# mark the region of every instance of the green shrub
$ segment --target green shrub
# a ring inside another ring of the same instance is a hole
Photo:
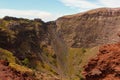
[[[81,48],[82,53],[85,53],[86,51],[86,49],[85,48]]]
[[[22,61],[23,65],[28,66],[30,62],[28,58],[26,58]]]

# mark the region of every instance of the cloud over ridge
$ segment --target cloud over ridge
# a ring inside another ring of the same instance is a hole
[[[61,15],[54,15],[51,13],[45,11],[33,10],[23,10],[9,9],[0,9],[0,17],[8,16],[12,16],[20,18],[20,17],[25,18],[32,19],[36,18],[40,18],[45,21],[54,20]]]
[[[58,0],[61,2],[66,6],[69,6],[70,7],[79,9],[81,11],[86,11],[86,10],[98,8],[103,7],[108,7],[113,8],[120,7],[120,1],[118,0]]]

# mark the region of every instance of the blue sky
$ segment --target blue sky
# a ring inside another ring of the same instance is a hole
[[[61,12],[66,13],[71,13],[75,11],[73,8],[71,11],[71,8],[66,6],[61,2],[58,0],[0,0],[0,8],[5,9],[3,8],[7,9],[11,9],[24,10],[35,10],[46,11],[54,13],[61,13],[59,12],[63,13]]]
[[[120,7],[120,1],[118,0],[0,0],[0,17],[8,16],[21,17],[32,19],[35,18],[40,18],[44,20],[45,21],[54,20],[61,16],[66,15],[73,14],[85,11],[92,9],[103,7],[112,7],[110,8]]]

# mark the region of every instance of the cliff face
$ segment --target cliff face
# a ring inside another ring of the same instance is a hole
[[[87,12],[82,13],[73,15],[64,16],[56,20],[57,28],[57,30],[61,35],[64,40],[68,45],[70,47],[78,48],[81,47],[91,47],[102,44],[107,43],[112,43],[118,41],[118,37],[116,37],[116,35],[120,30],[120,9],[118,8],[101,8],[99,9],[91,10]]]
[[[67,57],[69,53],[68,54],[68,49],[65,42],[63,40],[60,36],[60,34],[56,32],[56,29],[57,25],[56,27],[55,22],[48,22],[47,25],[49,36],[51,43],[52,48],[53,48],[55,53],[57,57],[57,65],[58,63],[57,67],[58,65],[58,70],[59,72],[57,73],[62,74],[60,75],[66,77],[63,75],[67,74],[67,67],[68,69],[67,65],[68,67],[67,61]]]

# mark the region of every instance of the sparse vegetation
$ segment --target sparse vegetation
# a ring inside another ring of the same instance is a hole
[[[31,69],[24,66],[19,65],[14,63],[10,63],[9,65],[12,69],[16,69],[15,70],[24,74],[25,73],[28,75],[34,75],[33,69],[32,71]]]
[[[12,55],[14,54],[9,51],[1,48],[0,49],[0,59],[2,60],[6,60],[11,63],[16,63],[16,58]]]
[[[27,58],[26,58],[22,61],[23,65],[28,66],[30,63],[29,59]]]
[[[69,51],[68,61],[69,67],[69,72],[68,73],[71,78],[71,79],[75,80],[74,79],[78,80],[82,80],[82,76],[81,72],[83,71],[83,67],[88,61],[91,57],[95,56],[96,52],[97,54],[98,48],[99,47],[96,47],[92,48],[70,48]]]

